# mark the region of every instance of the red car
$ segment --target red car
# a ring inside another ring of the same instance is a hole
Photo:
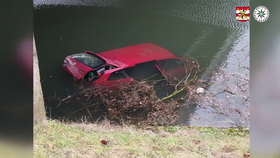
[[[147,43],[145,44],[135,45],[112,50],[107,51],[100,53],[94,53],[89,51],[85,51],[85,53],[81,53],[70,55],[66,57],[62,66],[65,70],[77,79],[88,79],[96,85],[107,86],[113,86],[120,82],[131,83],[135,80],[147,79],[152,76],[159,76],[163,77],[167,74],[170,75],[179,80],[186,76],[186,71],[184,67],[186,60],[182,58],[176,57],[169,51],[161,47],[154,44]]]

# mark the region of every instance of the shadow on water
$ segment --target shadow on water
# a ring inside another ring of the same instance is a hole
[[[201,8],[204,6],[199,2],[190,1],[191,3],[196,4],[190,18],[186,13],[190,12],[191,8],[187,10],[181,7],[186,6],[186,2],[179,2],[174,3],[167,1],[156,4],[154,2],[140,3],[134,3],[126,1],[117,4],[123,4],[116,7],[109,7],[105,5],[101,7],[91,6],[41,6],[34,10],[34,32],[38,54],[42,85],[43,92],[47,109],[48,115],[54,118],[60,118],[80,108],[80,102],[76,100],[72,100],[69,102],[64,102],[58,107],[59,101],[76,92],[80,86],[74,84],[73,78],[62,69],[61,65],[64,59],[68,55],[89,50],[97,53],[108,50],[143,43],[154,43],[167,49],[177,56],[187,57],[189,55],[197,59],[202,69],[212,65],[213,70],[226,60],[228,52],[231,48],[235,39],[229,39],[230,34],[237,34],[240,29],[249,28],[246,24],[237,23],[229,18],[226,18],[222,15],[212,19],[204,16],[204,12],[197,14],[195,8]],[[187,109],[180,110],[181,115],[180,124],[185,122],[189,124],[190,116],[194,114],[197,107],[194,105]],[[97,120],[102,115],[103,107],[93,107],[92,111]],[[89,114],[86,110],[71,116],[73,120],[78,119],[83,114]],[[203,77],[203,73],[208,73],[207,77],[211,77],[210,69],[204,71],[199,75]],[[215,55],[220,56],[213,66],[213,59]],[[225,44],[224,40],[227,41],[226,49],[221,49]],[[163,10],[160,6],[169,8]],[[141,10],[139,6],[144,6]],[[241,2],[236,1],[237,4]],[[209,10],[204,11],[209,12]]]

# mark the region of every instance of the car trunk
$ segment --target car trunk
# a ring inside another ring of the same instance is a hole
[[[84,77],[88,72],[92,70],[91,68],[88,68],[76,60],[74,59],[70,56],[68,56],[64,61],[63,68],[66,70],[73,76],[77,79],[79,80],[80,79]]]
[[[97,73],[95,72],[99,73],[95,75],[101,76],[100,75],[98,70],[102,68],[106,65],[106,61],[95,55],[91,53],[87,52],[83,53],[80,53],[71,55],[66,57],[66,58],[63,65],[64,69],[66,70],[72,75],[79,80],[80,79],[84,78],[89,72],[92,73]]]

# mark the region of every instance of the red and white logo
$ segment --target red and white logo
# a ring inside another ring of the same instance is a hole
[[[236,18],[237,20],[242,22],[249,21],[250,17],[250,7],[236,7]]]

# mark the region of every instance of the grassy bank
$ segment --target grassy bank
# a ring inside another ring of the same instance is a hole
[[[85,158],[90,157],[142,157],[178,157],[187,158],[193,157],[197,158],[202,157],[227,157],[238,158],[243,157],[243,154],[249,152],[249,131],[247,130],[224,129],[210,128],[201,128],[160,127],[154,128],[148,127],[145,129],[138,129],[132,126],[114,126],[105,122],[101,124],[67,124],[55,121],[48,121],[42,124],[34,126],[34,157],[38,158],[65,157],[81,157]],[[102,144],[100,140],[104,140],[108,141],[107,145]]]

